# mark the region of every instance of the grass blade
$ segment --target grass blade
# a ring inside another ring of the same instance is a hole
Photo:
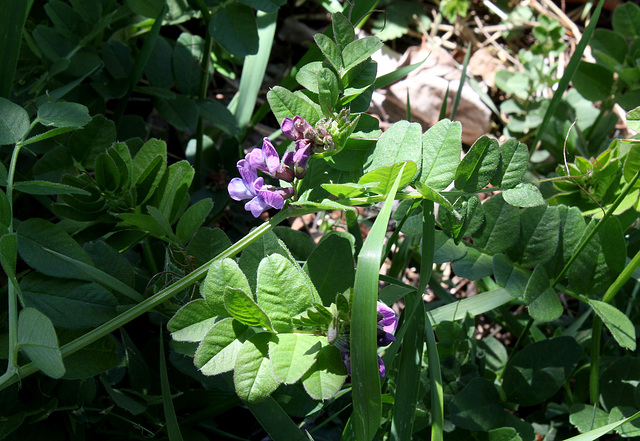
[[[450,119],[454,120],[461,97],[463,89],[466,79],[466,73],[470,57],[471,49],[471,43],[467,47],[467,52],[464,59],[463,64],[459,86],[454,100],[451,114]],[[445,102],[447,96],[445,94]]]
[[[442,306],[427,312],[428,318],[434,326],[443,321],[453,321],[463,319],[468,313],[473,316],[487,312],[511,301],[514,298],[506,290],[499,288],[484,293]]]
[[[403,167],[397,177],[391,190],[387,196],[384,205],[372,227],[359,254],[355,280],[351,322],[351,364],[354,411],[353,418],[357,440],[361,441],[368,441],[372,439],[380,426],[381,414],[381,397],[376,346],[376,304],[378,296],[378,285],[380,264],[387,227],[391,213],[392,205],[402,177]]]
[[[425,313],[422,295],[431,277],[433,265],[435,224],[434,213],[434,205],[432,201],[423,200],[423,232],[421,268],[419,285],[417,291],[405,298],[406,303],[405,311],[416,311],[407,317],[405,324],[407,331],[402,340],[402,351],[400,355],[398,374],[396,381],[396,390],[391,427],[391,440],[404,440],[411,439],[414,415],[418,397],[420,373],[422,366],[422,356],[424,344]]]
[[[33,1],[21,0],[0,0],[0,34],[0,38],[3,48],[3,55],[0,59],[0,97],[9,99],[10,97],[21,46],[24,25]]]
[[[570,82],[578,67],[585,49],[589,42],[597,24],[604,1],[600,0],[594,12],[588,25],[583,34],[581,39],[576,48],[554,93],[548,108],[545,114],[542,122],[538,128],[535,139],[532,145],[531,152],[535,151],[547,127],[554,115],[559,105],[564,93],[568,87]]]
[[[183,441],[179,425],[172,400],[169,381],[167,371],[164,345],[164,341],[162,337],[162,329],[161,327],[160,338],[160,373],[161,391],[163,406],[169,441]]]
[[[426,319],[425,334],[427,346],[428,367],[431,389],[431,398],[432,428],[431,441],[442,441],[444,428],[444,415],[443,390],[439,356],[432,326],[427,316]]]
[[[271,397],[256,403],[245,403],[245,404],[265,430],[274,441],[301,441],[308,440],[307,436],[301,431],[288,415],[272,397]]]
[[[258,11],[256,18],[259,40],[259,49],[256,55],[246,56],[241,75],[239,89],[229,106],[229,108],[236,117],[239,128],[244,129],[249,123],[254,110],[260,88],[262,84],[274,39],[278,12],[266,13]]]
[[[629,417],[619,421],[601,427],[564,440],[565,441],[593,441],[597,439],[611,431],[639,417],[640,417],[640,411]]]

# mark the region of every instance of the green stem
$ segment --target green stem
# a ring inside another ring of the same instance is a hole
[[[217,260],[234,256],[288,217],[301,214],[287,207],[281,211],[269,221],[256,228],[238,242],[234,244],[205,264],[183,278],[136,305],[113,319],[90,331],[78,338],[64,345],[60,349],[63,358],[76,352],[104,337],[143,314],[150,311],[175,295],[191,286],[205,276],[211,263]],[[22,379],[38,371],[38,369],[32,362],[12,372],[8,370],[0,379],[0,391]]]
[[[590,383],[589,387],[590,393],[590,400],[592,404],[597,404],[599,395],[599,372],[600,358],[601,340],[603,324],[599,316],[595,315],[592,327],[591,350],[590,379]],[[640,265],[640,252],[639,250],[633,258],[616,279],[609,287],[603,296],[602,301],[607,303],[611,302],[616,294],[629,279]]]
[[[579,245],[574,253],[558,275],[554,280],[551,286],[555,287],[564,276],[569,268],[589,242],[595,235],[606,219],[612,216],[612,215],[618,207],[631,191],[640,177],[640,170],[623,189],[621,193],[607,210],[601,221],[597,223],[593,230],[589,234]]]

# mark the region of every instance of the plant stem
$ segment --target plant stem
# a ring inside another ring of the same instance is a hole
[[[269,221],[264,223],[252,231],[246,236],[209,261],[178,281],[141,302],[113,319],[90,331],[60,348],[63,358],[72,354],[84,348],[102,338],[131,321],[156,307],[203,278],[206,274],[211,263],[217,260],[234,256],[288,217],[299,215],[307,211],[295,211],[287,206]],[[16,369],[17,364],[14,358],[13,371],[8,370],[0,379],[0,391],[39,370],[33,362]],[[16,301],[14,292],[14,303]]]

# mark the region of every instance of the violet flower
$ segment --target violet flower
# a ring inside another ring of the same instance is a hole
[[[309,139],[313,139],[316,135],[315,131],[309,123],[303,118],[295,115],[293,119],[287,117],[282,121],[281,126],[282,131],[284,135],[294,140]]]
[[[264,179],[261,177],[257,177],[256,170],[250,165],[248,161],[243,159],[237,162],[237,166],[242,178],[233,178],[227,187],[231,198],[238,201],[248,199],[252,199],[245,204],[245,209],[251,212],[254,217],[259,217],[262,212],[270,208],[281,209],[284,205],[284,200],[292,195],[294,189],[286,188],[278,188],[264,184]]]
[[[385,304],[378,301],[377,304],[377,313],[378,317],[377,324],[377,333],[378,347],[387,346],[396,340],[393,334],[397,326],[397,318],[395,312]]]
[[[295,150],[286,152],[283,157],[283,163],[292,169],[295,177],[299,179],[303,178],[306,174],[309,159],[311,155],[311,142],[306,139],[300,139],[295,142]]]
[[[385,304],[377,301],[377,347],[384,347],[397,340],[393,334],[396,329],[398,321],[395,312]],[[351,375],[350,354],[350,343],[348,337],[336,339],[335,345],[339,350],[346,367],[348,375]],[[386,372],[385,366],[380,356],[378,356],[378,368],[380,377],[384,377]]]
[[[294,177],[294,171],[281,163],[280,158],[275,148],[269,139],[265,137],[263,140],[263,144],[262,149],[253,149],[250,153],[246,155],[246,159],[252,168],[267,173],[269,176],[289,182],[293,181]]]

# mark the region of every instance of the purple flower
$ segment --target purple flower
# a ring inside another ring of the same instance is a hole
[[[262,212],[270,208],[281,209],[284,205],[284,199],[292,195],[293,189],[282,189],[267,185],[264,185],[264,179],[261,177],[257,177],[256,171],[247,160],[241,160],[236,164],[242,178],[233,178],[227,187],[231,198],[238,201],[248,199],[252,199],[245,204],[245,209],[251,212],[254,217],[259,217]]]
[[[396,340],[393,334],[397,326],[397,318],[395,312],[385,304],[378,301],[377,304],[377,313],[378,317],[377,324],[377,344],[379,348],[388,345]]]
[[[245,158],[249,164],[253,169],[262,171],[268,174],[269,176],[289,182],[293,181],[294,175],[293,171],[281,163],[280,158],[275,148],[269,139],[265,137],[263,140],[263,144],[262,149],[253,149]]]
[[[303,178],[306,174],[309,159],[311,155],[311,142],[306,139],[300,139],[295,142],[295,150],[286,152],[283,158],[283,163],[292,169],[296,178]]]
[[[293,119],[287,117],[281,122],[281,127],[283,134],[291,139],[296,140],[300,140],[305,138],[310,139],[315,137],[315,131],[308,122],[299,116],[294,116]]]
[[[351,351],[346,351],[348,352],[341,352],[342,358],[345,364],[347,371],[348,375],[351,375],[350,352]],[[385,377],[386,369],[384,364],[380,356],[378,356],[378,363],[379,367],[378,368],[380,377]]]

